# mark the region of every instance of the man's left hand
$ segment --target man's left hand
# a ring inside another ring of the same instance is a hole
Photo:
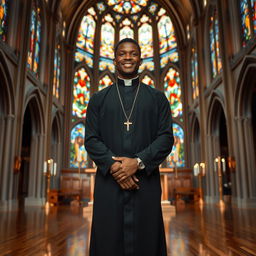
[[[112,174],[116,181],[120,182],[124,180],[133,175],[137,171],[138,167],[138,162],[136,158],[120,157],[113,157],[114,160],[117,161],[121,162],[121,167],[119,170]]]

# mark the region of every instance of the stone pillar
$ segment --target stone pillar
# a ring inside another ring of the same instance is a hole
[[[5,202],[8,198],[8,188],[13,186],[10,183],[10,178],[13,174],[13,166],[14,160],[12,155],[11,148],[12,142],[11,144],[12,127],[14,119],[14,115],[9,115],[5,117],[3,128],[3,132],[4,136],[2,141],[3,145],[2,167],[1,184],[1,196],[0,200]]]

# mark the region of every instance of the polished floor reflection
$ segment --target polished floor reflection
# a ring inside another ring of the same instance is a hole
[[[65,256],[87,256],[88,252],[88,241],[90,226],[90,211],[83,213],[82,208],[63,206],[51,207],[48,213],[42,208],[36,208],[28,207],[23,210],[0,211],[0,255],[17,256]],[[223,211],[215,205],[210,206],[206,206],[201,210],[198,208],[188,207],[177,212],[175,216],[171,217],[171,214],[165,211],[164,215],[169,256],[188,256],[192,255],[209,256],[219,255],[223,256],[238,255],[256,255],[256,209],[247,209],[227,208]]]

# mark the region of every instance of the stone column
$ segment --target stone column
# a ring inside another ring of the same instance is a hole
[[[13,128],[12,125],[13,125],[14,117],[13,115],[9,115],[5,117],[4,124],[4,128],[3,130],[4,136],[2,141],[3,145],[2,169],[1,182],[1,196],[0,200],[5,202],[8,198],[8,188],[13,186],[10,183],[10,178],[13,174],[13,163],[14,159],[13,159],[10,145],[12,145],[11,141],[11,137]]]

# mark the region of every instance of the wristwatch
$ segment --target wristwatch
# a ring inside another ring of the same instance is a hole
[[[145,168],[145,166],[141,159],[140,158],[136,158],[137,160],[138,165],[138,169],[141,170]]]

